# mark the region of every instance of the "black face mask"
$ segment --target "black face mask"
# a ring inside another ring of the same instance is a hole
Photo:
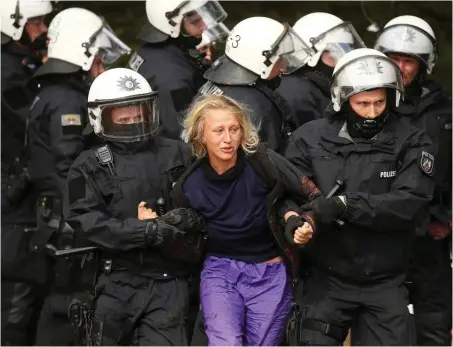
[[[116,134],[119,136],[132,137],[136,137],[143,134],[143,129],[148,128],[150,128],[149,127],[148,123],[144,124],[145,123],[131,124],[115,124],[113,123],[108,126],[108,133],[112,134]]]
[[[349,102],[345,103],[345,109],[347,121],[347,129],[349,133],[352,138],[361,138],[370,139],[376,135],[381,131],[387,120],[391,110],[395,108],[395,91],[387,89],[386,91],[387,97],[386,107],[382,113],[382,114],[378,116],[373,119],[369,119],[362,117],[355,112],[351,107]]]
[[[32,49],[36,51],[46,51],[47,49],[47,32],[45,32],[38,36],[31,44]]]
[[[325,76],[325,77],[330,79],[333,73],[334,69],[334,67],[331,67],[323,63],[321,59],[320,59],[317,64],[314,68],[314,70],[320,73]]]

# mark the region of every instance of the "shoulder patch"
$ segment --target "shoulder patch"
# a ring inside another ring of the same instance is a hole
[[[78,114],[63,114],[65,115],[61,115],[61,125],[64,126],[80,126],[82,125],[81,116]]]
[[[200,89],[200,94],[205,95],[223,95],[224,93],[224,91],[210,81],[207,81]]]
[[[36,96],[33,101],[29,109],[29,111],[31,111],[39,100],[40,100],[40,97],[38,96]]]
[[[432,176],[434,172],[434,156],[429,153],[425,151],[421,152],[420,164],[421,170],[426,174],[430,176]]]
[[[144,61],[144,59],[136,52],[135,51],[128,63],[128,67],[133,70],[137,72],[143,63]]]

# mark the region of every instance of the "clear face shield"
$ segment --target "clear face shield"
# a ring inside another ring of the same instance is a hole
[[[355,30],[351,23],[347,22],[344,22],[340,24],[322,34],[316,38],[311,38],[310,42],[318,52],[324,52],[326,51],[330,53],[327,58],[331,66],[335,66],[340,59],[347,53],[358,48],[367,48]]]
[[[331,93],[334,110],[338,112],[343,104],[352,96],[360,92],[380,88],[390,88],[396,90],[396,106],[398,106],[400,97],[404,90],[401,72],[397,65],[387,58],[379,56],[367,56],[352,60],[342,67],[334,74],[331,86]]]
[[[229,33],[229,30],[222,23],[227,17],[227,13],[220,4],[216,1],[196,2],[198,1],[184,1],[178,8],[182,11],[188,10],[183,16],[181,33],[185,36],[201,37],[202,34],[207,34],[212,42],[216,41],[225,40]],[[202,5],[190,10],[188,9],[198,5],[198,3],[202,3]]]
[[[268,59],[263,63],[266,65],[270,64],[270,59],[275,56],[279,56],[278,64],[281,64],[281,67],[284,74],[289,74],[306,64],[314,52],[309,47],[294,31],[287,23],[285,23],[283,32],[271,47],[271,50],[263,52],[263,55]]]
[[[104,65],[110,65],[117,61],[120,57],[126,54],[129,54],[131,50],[129,47],[116,36],[108,24],[104,23],[100,30],[93,36],[91,40],[92,44],[91,45],[98,48],[98,54],[101,60]]]
[[[386,28],[379,37],[374,48],[384,53],[389,53],[391,52],[407,54],[418,58],[424,62],[428,66],[434,62],[435,56],[435,43],[432,37],[428,33],[417,27],[404,24],[405,25],[397,25]]]
[[[98,135],[106,139],[119,142],[136,142],[150,137],[156,133],[158,128],[158,99],[157,94],[129,101],[105,103],[99,106],[101,113],[101,120],[102,132]]]

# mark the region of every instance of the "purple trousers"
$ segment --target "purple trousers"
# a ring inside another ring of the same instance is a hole
[[[290,315],[292,296],[292,287],[283,262],[250,264],[225,258],[207,257],[203,265],[200,289],[201,303],[209,346],[277,346],[282,343],[285,333],[286,325]]]

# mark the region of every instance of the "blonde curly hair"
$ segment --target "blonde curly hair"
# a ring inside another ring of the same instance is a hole
[[[192,154],[198,158],[206,157],[207,151],[203,143],[203,136],[205,117],[208,112],[214,110],[227,110],[236,116],[241,128],[242,136],[241,146],[246,155],[254,153],[259,143],[258,129],[253,123],[248,116],[246,107],[228,96],[222,95],[209,95],[202,96],[195,100],[189,109],[187,114],[183,122],[183,130],[181,136],[182,140],[191,146]]]

